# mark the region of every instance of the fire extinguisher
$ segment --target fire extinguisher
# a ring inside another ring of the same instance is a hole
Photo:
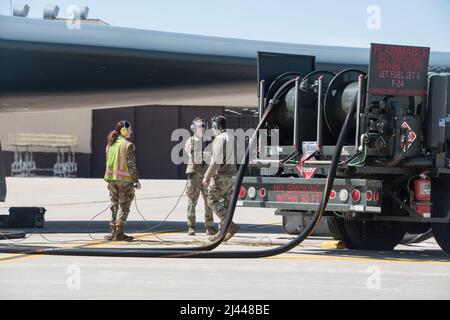
[[[414,197],[416,205],[416,213],[424,218],[431,218],[431,179],[424,174],[421,174],[419,178],[415,180],[414,185]]]

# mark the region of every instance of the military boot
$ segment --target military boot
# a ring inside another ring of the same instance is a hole
[[[222,228],[223,230],[223,225],[221,222],[219,225],[220,229],[219,230],[215,230],[216,232],[215,234],[208,237],[208,240],[212,242],[213,242],[217,241],[220,237],[221,233]],[[208,233],[208,230],[207,231]]]
[[[226,242],[231,238],[238,232],[240,228],[239,225],[235,224],[236,223],[231,222],[231,224],[227,231],[227,233],[224,239],[224,242]]]
[[[132,241],[134,238],[125,234],[124,233],[124,227],[123,225],[119,225],[117,226],[116,227],[116,234],[114,240],[119,241]]]
[[[220,237],[220,232],[218,232],[214,235],[212,235],[208,237],[208,240],[212,242],[213,242],[217,241]]]
[[[189,227],[188,231],[188,235],[190,236],[194,236],[195,234],[195,229],[193,227]]]
[[[213,226],[209,227],[206,227],[206,234],[210,236],[212,236],[216,234],[217,234],[218,230]]]
[[[111,232],[111,233],[105,236],[104,239],[104,240],[109,241],[111,241],[115,239],[116,235],[116,225],[112,223],[110,224]]]

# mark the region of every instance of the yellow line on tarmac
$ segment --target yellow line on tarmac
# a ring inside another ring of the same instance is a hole
[[[268,257],[266,259],[283,260],[322,260],[327,261],[334,260],[347,261],[364,262],[368,262],[372,263],[374,262],[397,263],[406,263],[433,264],[439,264],[450,265],[450,261],[426,260],[413,259],[397,258],[391,258],[361,257],[335,256],[325,256],[321,255],[301,254],[297,255],[289,254],[283,254],[278,256]]]
[[[0,256],[0,264],[19,261],[21,260],[33,258],[47,256],[44,254],[28,254],[26,250],[22,253],[12,254],[5,254],[5,256]],[[106,245],[122,243],[120,242],[113,242],[100,239],[98,240],[92,240],[80,245],[79,243],[75,244],[66,244],[60,247],[65,249],[68,248],[90,248],[101,247]],[[153,233],[148,234],[143,234],[134,237],[137,239],[141,239],[156,238],[157,234]],[[162,232],[157,235],[173,235],[177,233],[171,232],[164,233]]]
[[[0,257],[0,261],[7,260],[9,260],[17,257],[17,254],[12,254],[12,253],[10,254],[1,254]]]
[[[164,233],[162,232],[160,233],[150,233],[139,235],[134,235],[132,236],[136,239],[143,240],[145,239],[156,238],[160,235],[168,236],[169,235],[174,235],[178,233],[172,232],[168,232]],[[82,247],[84,248],[96,248],[114,244],[124,243],[125,242],[115,241],[102,241],[102,242],[95,244],[89,244]],[[134,242],[128,242],[130,244]]]
[[[5,263],[19,261],[21,260],[33,258],[47,256],[44,254],[31,254],[27,253],[27,251],[23,251],[22,253],[12,254],[8,254],[11,256],[5,257],[0,257],[0,264],[4,264]],[[62,248],[73,248],[82,247],[85,245],[73,244],[66,244],[61,247]],[[89,243],[95,244],[99,242],[99,240],[94,240],[86,242]],[[31,249],[28,251],[35,251]],[[26,245],[28,244],[23,244]]]
[[[4,264],[6,263],[13,262],[21,260],[33,258],[40,257],[43,255],[33,254],[34,255],[25,254],[12,254],[12,256],[11,257],[3,258],[0,259],[0,264]]]

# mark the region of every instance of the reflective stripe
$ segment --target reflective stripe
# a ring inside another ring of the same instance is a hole
[[[119,175],[124,176],[131,177],[130,173],[128,171],[124,171],[115,169],[108,169],[105,171],[109,174],[114,175]]]
[[[117,141],[113,144],[107,148],[107,160],[105,174],[105,180],[109,181],[114,180],[118,180],[128,182],[134,182],[128,170],[128,167],[126,161],[126,157],[127,149],[132,144],[120,136]]]
[[[125,152],[128,146],[126,143],[127,142],[123,142],[122,144],[121,142],[120,151],[119,164],[119,168],[120,170],[124,170],[124,165],[126,161],[126,152]]]

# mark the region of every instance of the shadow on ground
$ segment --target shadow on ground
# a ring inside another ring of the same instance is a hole
[[[395,262],[404,261],[427,262],[433,261],[434,262],[450,262],[450,255],[449,255],[436,246],[435,248],[420,246],[420,244],[409,246],[407,249],[403,246],[392,251],[382,251],[360,250],[341,249],[331,250],[305,250],[301,252],[293,252],[290,254],[301,256],[307,254],[312,254],[320,256],[332,257],[336,257],[336,259],[343,258],[354,258],[355,260],[362,259],[372,259],[376,261],[382,260],[387,261],[397,261]]]
[[[88,221],[46,221],[44,228],[14,228],[14,230],[24,231],[27,233],[33,233],[33,231],[44,234],[67,233],[105,233],[109,232],[109,222],[105,221],[95,221],[91,223]],[[187,226],[185,221],[167,221],[163,223],[160,221],[151,221],[147,222],[143,221],[128,221],[126,227],[127,232],[134,233],[153,231],[154,232],[182,232],[187,231]],[[284,232],[281,226],[277,225],[240,224],[241,228],[239,233],[252,233],[279,234]],[[195,230],[200,233],[205,232],[204,224],[198,223]]]
[[[436,246],[431,247],[420,244],[398,246],[396,250],[392,251],[379,251],[359,250],[337,249],[321,249],[319,242],[311,246],[308,244],[303,247],[299,247],[300,250],[291,251],[290,255],[300,257],[306,255],[314,255],[318,257],[334,257],[337,259],[344,258],[357,259],[373,259],[375,264],[379,260],[388,261],[437,262],[450,262],[450,256]],[[91,223],[88,221],[45,221],[45,228],[21,228],[16,230],[24,231],[28,234],[36,233],[47,234],[70,234],[74,233],[85,234],[89,233],[93,234],[108,233],[110,224],[106,221],[95,221]],[[160,221],[129,221],[126,227],[126,231],[130,233],[136,233],[155,232],[159,233],[168,232],[178,232],[183,233],[187,231],[186,221],[167,221],[163,223]],[[291,235],[286,235],[280,225],[272,225],[240,224],[241,228],[239,232],[245,239],[245,234],[275,234],[279,235],[276,239],[288,241],[295,237]],[[309,237],[310,240],[320,241],[330,240],[330,237]],[[205,229],[203,223],[198,223],[196,230],[199,233],[204,233]],[[7,229],[9,232],[13,229]]]

